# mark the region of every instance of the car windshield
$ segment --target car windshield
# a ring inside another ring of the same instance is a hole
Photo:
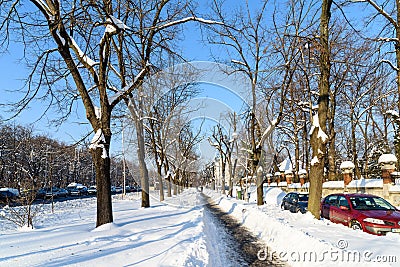
[[[358,196],[356,197],[350,197],[350,200],[354,209],[359,210],[395,210],[397,209],[388,202],[382,198],[378,197],[362,196]]]

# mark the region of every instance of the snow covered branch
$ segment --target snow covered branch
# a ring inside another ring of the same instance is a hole
[[[131,28],[126,25],[120,20],[111,15],[108,16],[110,17],[106,20],[107,24],[106,28],[106,32],[111,33],[117,33],[119,29],[120,30],[123,31],[130,29]]]
[[[396,20],[391,17],[389,13],[388,13],[380,6],[374,1],[372,0],[365,0],[365,2],[367,2],[376,9],[378,13],[385,17],[393,26],[397,28],[398,26]],[[358,2],[360,2],[359,0]]]
[[[378,40],[376,41],[387,42],[399,42],[399,39],[397,38],[381,37],[380,37],[376,39]]]
[[[114,106],[124,97],[131,93],[134,88],[136,88],[139,82],[140,81],[144,78],[148,70],[148,67],[150,67],[150,64],[147,64],[145,68],[144,68],[137,74],[132,82],[124,87],[121,91],[119,91],[114,95],[110,97],[109,102],[110,106]]]
[[[389,64],[389,65],[393,70],[398,71],[400,70],[394,65],[393,64],[391,61],[383,59],[383,60],[380,61],[380,63],[385,63]]]
[[[231,62],[235,64],[240,64],[238,65],[246,66],[246,64],[244,62],[232,59]]]
[[[216,21],[195,17],[197,16],[190,16],[192,17],[187,17],[182,19],[170,22],[156,27],[156,30],[159,31],[169,27],[185,23],[191,21],[196,21],[204,24],[208,24],[225,25],[221,22]]]
[[[278,122],[277,118],[276,120],[275,118],[263,133],[257,145],[257,147],[261,147],[266,139],[272,132],[275,128]]]
[[[71,44],[70,44],[72,49],[73,49],[80,60],[83,64],[88,66],[92,68],[95,64],[96,66],[96,62],[89,57],[82,51],[73,38],[73,37],[70,36]]]
[[[319,122],[319,117],[317,112],[313,117],[312,120],[312,126],[310,130],[309,135],[310,135],[310,137],[317,128],[318,132],[317,138],[320,138],[324,144],[328,140],[328,136],[321,128]]]

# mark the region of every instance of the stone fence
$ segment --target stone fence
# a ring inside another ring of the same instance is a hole
[[[323,183],[322,197],[324,197],[333,193],[364,193],[376,195],[384,198],[397,207],[400,207],[400,172],[396,172],[397,158],[392,154],[383,154],[379,157],[378,162],[382,172],[381,175],[381,179],[365,179],[353,180],[353,174],[354,164],[348,160],[341,163],[340,168],[342,173],[343,179],[342,181],[330,181]],[[267,176],[268,186],[272,186],[279,187],[286,192],[299,191],[307,192],[309,188],[309,182],[305,182],[307,177],[305,172],[301,173],[299,172],[300,183],[292,183],[293,172],[281,173],[275,173],[275,182],[272,182],[272,175]],[[286,180],[286,182],[281,182],[282,180]]]
[[[322,197],[324,197],[330,194],[335,193],[363,193],[376,195],[382,197],[387,200],[396,207],[400,207],[400,183],[399,179],[396,179],[396,183],[392,184],[384,184],[382,179],[362,179],[358,180],[352,180],[349,184],[345,185],[344,181],[330,181],[323,183]],[[275,187],[279,187],[286,192],[291,192],[295,191],[302,192],[308,192],[309,188],[309,182],[305,183],[302,185],[299,183],[295,183],[287,184],[287,182],[280,182],[280,184],[272,183],[268,186]]]

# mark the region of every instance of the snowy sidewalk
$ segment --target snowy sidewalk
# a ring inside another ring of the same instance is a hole
[[[161,204],[155,198],[151,198],[152,208],[140,208],[139,194],[130,194],[128,199],[113,198],[114,223],[95,228],[96,198],[79,199],[55,203],[55,212],[51,214],[51,204],[42,205],[42,212],[34,221],[35,229],[18,229],[7,221],[0,219],[0,266],[22,267],[27,266],[33,267],[46,266],[54,267],[63,266],[111,266],[115,267],[126,266],[210,266],[214,267],[227,266],[235,261],[225,254],[223,249],[232,244],[223,239],[216,219],[206,210],[206,203],[200,193],[194,189],[187,189],[180,195],[168,198]],[[309,214],[294,214],[280,209],[279,204],[284,193],[279,188],[270,188],[266,193],[267,204],[259,207],[250,199],[250,203],[224,196],[211,190],[203,190],[222,210],[234,217],[254,235],[270,246],[266,250],[292,266],[400,266],[400,257],[397,252],[400,245],[400,235],[375,236],[324,220],[316,220]]]
[[[202,206],[179,207],[181,200],[176,198],[177,206],[162,204],[153,200],[153,207],[144,209],[140,207],[140,200],[113,200],[114,216],[114,223],[105,225],[95,228],[95,209],[96,199],[92,198],[56,203],[54,215],[50,211],[48,205],[44,205],[44,212],[36,222],[36,229],[12,230],[12,226],[5,221],[0,220],[0,266],[4,267],[43,266],[112,266],[116,267],[123,266],[207,266],[208,256],[203,231],[203,213]],[[185,194],[185,200],[196,198],[197,193],[193,191]]]

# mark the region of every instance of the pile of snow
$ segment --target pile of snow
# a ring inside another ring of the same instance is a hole
[[[152,192],[152,208],[140,208],[140,193],[130,193],[122,199],[121,195],[113,196],[114,222],[95,228],[96,208],[96,197],[54,203],[54,213],[51,212],[51,205],[43,205],[41,213],[34,222],[35,229],[19,228],[0,218],[0,266],[210,266],[216,262],[221,262],[221,266],[234,266],[235,259],[226,257],[230,262],[221,261],[213,248],[217,245],[223,247],[227,245],[213,225],[214,218],[204,211],[205,200],[197,189],[189,189],[160,203],[156,192]],[[265,205],[258,207],[255,203],[255,187],[252,187],[249,202],[228,197],[207,189],[202,191],[211,197],[221,208],[235,217],[267,245],[260,253],[260,260],[266,251],[292,266],[396,266],[400,266],[400,257],[397,252],[400,245],[400,235],[375,236],[324,220],[317,220],[309,214],[292,213],[280,210],[280,203],[285,193],[279,188],[265,188]]]
[[[51,204],[43,205],[42,214],[35,219],[35,229],[18,229],[7,221],[0,219],[0,266],[145,266],[207,266],[208,256],[205,239],[202,206],[179,207],[184,199],[192,199],[193,204],[200,194],[194,190],[189,190],[183,194],[169,200],[171,205],[164,204],[152,199],[152,208],[140,208],[140,194],[132,193],[123,199],[117,195],[113,200],[114,222],[95,228],[96,214],[96,198],[86,198],[54,203],[54,213],[51,213]]]
[[[362,178],[358,180],[353,180],[349,183],[347,187],[356,187],[373,188],[382,188],[383,186],[383,180],[381,179],[366,179]]]
[[[356,231],[342,225],[332,223],[326,219],[317,220],[309,213],[303,214],[280,210],[280,203],[285,194],[280,188],[268,188],[265,192],[266,205],[259,207],[250,201],[255,198],[251,196],[249,203],[224,196],[218,198],[218,194],[213,191],[207,191],[206,193],[212,195],[218,202],[221,208],[235,217],[245,226],[268,245],[265,249],[273,255],[278,256],[285,262],[292,266],[358,266],[362,265],[367,266],[400,266],[400,256],[398,256],[398,248],[400,244],[400,234],[389,234],[385,236],[375,236],[360,231]]]

